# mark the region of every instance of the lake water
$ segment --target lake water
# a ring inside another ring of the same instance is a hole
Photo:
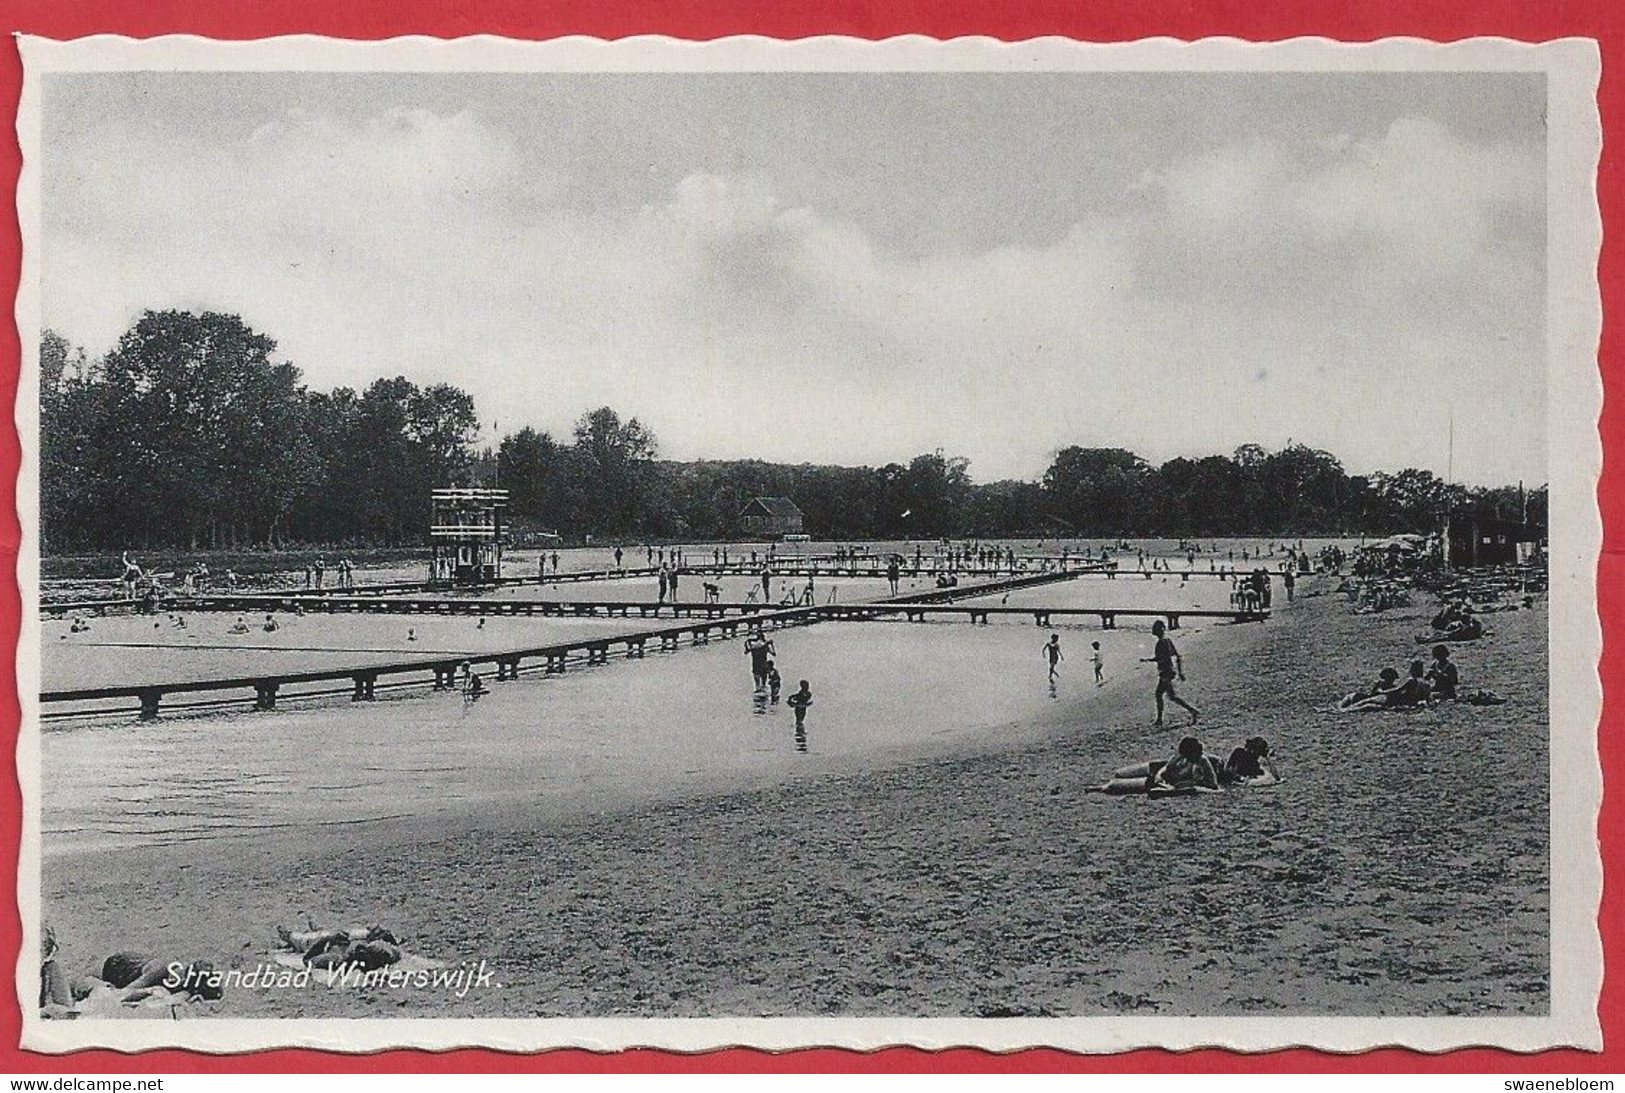
[[[66,853],[347,824],[385,824],[515,808],[592,809],[607,800],[656,798],[781,780],[845,766],[884,764],[902,757],[996,744],[1094,702],[1088,643],[1101,642],[1111,689],[1148,687],[1149,620],[1104,632],[1090,619],[1043,630],[1019,617],[981,626],[962,621],[827,623],[772,632],[787,695],[806,677],[816,697],[799,741],[790,708],[754,694],[742,642],[735,639],[501,683],[471,708],[458,695],[418,692],[388,701],[163,719],[149,724],[75,722],[49,727],[41,739],[46,853]],[[146,619],[97,619],[85,645],[55,640],[56,623],[47,623],[46,686],[144,675],[183,678],[263,669],[270,657],[306,662],[400,658],[407,626],[417,629],[416,652],[495,649],[627,627],[626,620],[489,619],[483,631],[471,617],[287,616],[276,634],[229,635],[230,616],[192,616],[183,637],[162,621],[155,644]],[[1011,594],[1011,604],[1186,607],[1227,593],[1224,581],[1081,580]],[[1050,629],[1060,633],[1067,659],[1052,695],[1040,649]],[[1182,643],[1205,630],[1221,645],[1224,624],[1185,625]]]

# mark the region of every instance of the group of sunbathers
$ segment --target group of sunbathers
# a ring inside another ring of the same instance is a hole
[[[1435,638],[1450,641],[1466,641],[1475,640],[1483,636],[1484,628],[1481,622],[1474,616],[1472,608],[1463,601],[1447,601],[1432,621]]]
[[[1432,664],[1427,666],[1420,660],[1412,660],[1408,675],[1402,679],[1398,671],[1391,667],[1383,668],[1374,684],[1345,695],[1339,703],[1339,709],[1366,711],[1417,708],[1436,700],[1454,700],[1457,696],[1459,674],[1455,664],[1450,659],[1450,649],[1444,645],[1436,645],[1432,651]]]
[[[42,926],[40,1007],[47,1016],[73,1016],[94,994],[110,995],[122,1004],[135,1004],[154,999],[170,999],[181,1002],[197,999],[212,1001],[222,997],[221,979],[210,962],[134,951],[118,951],[93,964],[87,972],[70,980],[59,965],[59,947],[50,925]]]

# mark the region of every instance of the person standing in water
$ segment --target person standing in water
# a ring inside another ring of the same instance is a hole
[[[758,633],[753,635],[745,644],[745,651],[751,658],[753,680],[757,691],[764,690],[768,685],[770,673],[773,667],[772,659],[776,651],[772,641]]]
[[[799,742],[804,737],[806,712],[812,703],[813,697],[808,680],[800,680],[799,689],[786,699],[786,704],[795,711],[795,725]]]
[[[1043,648],[1043,652],[1048,661],[1049,681],[1054,683],[1058,676],[1058,663],[1064,659],[1061,649],[1058,634],[1053,634]]]
[[[1159,727],[1163,725],[1165,697],[1188,712],[1193,725],[1198,719],[1200,712],[1178,696],[1174,688],[1174,680],[1184,681],[1182,660],[1172,640],[1167,637],[1165,624],[1160,620],[1153,624],[1153,633],[1157,639],[1152,658],[1142,658],[1143,662],[1157,664],[1158,682],[1155,692],[1157,716],[1154,724]]]

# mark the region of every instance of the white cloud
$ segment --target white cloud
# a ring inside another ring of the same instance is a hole
[[[75,339],[103,349],[143,306],[233,309],[276,338],[317,387],[397,373],[467,385],[486,417],[562,430],[576,413],[604,401],[649,420],[671,454],[885,462],[938,446],[969,455],[979,476],[1039,474],[1051,450],[1065,443],[1124,444],[1153,457],[1294,438],[1333,448],[1357,469],[1432,459],[1430,439],[1373,429],[1393,404],[1426,421],[1429,398],[1499,422],[1503,443],[1480,452],[1485,478],[1504,476],[1543,440],[1540,421],[1491,393],[1539,374],[1542,204],[1539,149],[1470,142],[1425,119],[1401,118],[1379,140],[1236,140],[1160,164],[1114,206],[1088,209],[1047,241],[903,254],[813,202],[785,203],[769,173],[690,170],[674,175],[664,202],[577,208],[570,187],[593,184],[470,111],[391,110],[346,123],[316,112],[286,113],[235,140],[167,139],[113,128],[76,154],[97,171],[59,170],[47,199],[46,320]],[[1428,372],[1443,359],[1462,371],[1447,385]]]

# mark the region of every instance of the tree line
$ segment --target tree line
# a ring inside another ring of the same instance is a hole
[[[1332,454],[1296,444],[1273,453],[1255,445],[1199,459],[1176,458],[1156,466],[1128,450],[1069,446],[1059,451],[1040,481],[973,482],[966,459],[937,451],[880,467],[660,460],[657,440],[642,423],[605,406],[583,414],[567,438],[525,426],[482,451],[473,397],[451,384],[418,385],[403,377],[379,378],[363,389],[309,390],[297,366],[275,357],[276,343],[231,314],[148,311],[102,357],[92,358],[53,331],[41,337],[41,542],[48,553],[154,548],[215,549],[304,545],[405,545],[424,541],[431,489],[447,485],[499,485],[510,490],[510,519],[520,535],[555,531],[567,541],[648,538],[722,539],[737,535],[737,513],[754,496],[788,496],[803,510],[808,533],[823,539],[1052,536],[1089,538],[1429,532],[1446,508],[1545,524],[1545,488],[1467,489],[1415,468],[1394,474],[1350,475]]]

